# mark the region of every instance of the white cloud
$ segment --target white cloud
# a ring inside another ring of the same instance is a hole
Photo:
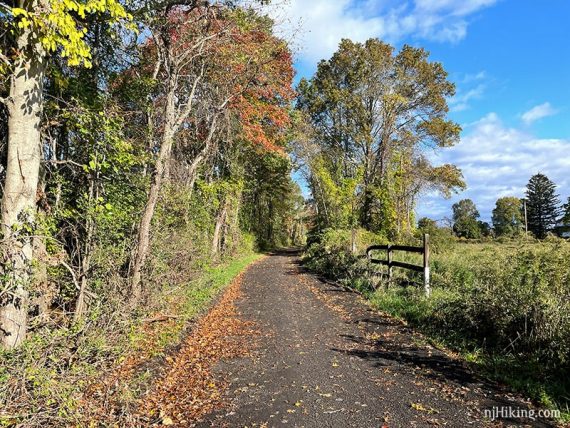
[[[551,116],[558,112],[551,106],[549,102],[545,102],[545,103],[538,105],[534,107],[522,114],[521,118],[527,125],[532,123],[542,118],[546,117]]]
[[[474,99],[479,99],[483,95],[486,85],[481,83],[475,87],[466,91],[458,90],[456,95],[449,101],[450,110],[453,112],[457,112],[465,110],[469,108],[469,102]]]
[[[461,73],[451,76],[451,80],[457,83],[456,94],[447,101],[451,112],[458,112],[466,110],[470,108],[470,102],[482,98],[484,93],[487,88],[489,79],[485,71],[481,71],[476,73],[471,73],[465,74]]]
[[[268,14],[276,20],[282,36],[289,40],[294,40],[294,44],[300,48],[298,54],[305,63],[313,66],[321,59],[328,59],[337,48],[341,38],[347,38],[361,42],[373,37],[377,37],[392,43],[408,37],[450,42],[456,42],[465,37],[468,25],[467,16],[493,4],[498,0],[415,0],[407,2],[392,0],[282,0],[267,7]]]
[[[445,13],[456,16],[464,16],[474,12],[484,7],[490,6],[497,2],[494,0],[469,0],[465,1],[457,0],[416,0],[416,9],[432,13],[436,12],[441,13]]]
[[[496,199],[503,196],[524,196],[525,187],[530,177],[538,172],[544,173],[558,185],[558,192],[564,201],[570,194],[570,177],[568,173],[570,166],[570,139],[541,139],[515,128],[506,127],[495,113],[490,113],[478,121],[466,126],[467,133],[455,147],[442,151],[434,161],[438,163],[453,163],[462,169],[468,186],[467,190],[448,201],[434,195],[426,195],[420,203],[418,209],[419,216],[425,215],[438,219],[451,215],[451,205],[460,199],[470,198],[477,204],[483,220],[489,221]]]
[[[488,77],[486,71],[483,70],[479,72],[474,74],[465,74],[463,78],[461,79],[461,83],[469,83],[475,81],[479,81],[484,79]]]

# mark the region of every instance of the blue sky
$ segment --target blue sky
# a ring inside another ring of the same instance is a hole
[[[418,215],[441,219],[451,214],[451,205],[459,199],[470,197],[478,206],[482,219],[489,220],[496,199],[501,196],[523,196],[525,186],[531,175],[539,171],[549,176],[558,186],[558,192],[564,201],[570,194],[570,24],[570,0],[565,0],[320,0],[285,0],[274,4],[271,14],[279,24],[282,35],[290,41],[296,53],[296,66],[298,77],[311,77],[319,60],[329,58],[336,49],[341,38],[363,41],[375,36],[400,48],[404,43],[424,47],[431,52],[431,59],[442,62],[457,86],[457,95],[450,101],[450,117],[462,125],[461,143],[434,156],[434,163],[455,163],[463,170],[468,186],[467,190],[447,200],[432,194],[423,195],[418,204]]]

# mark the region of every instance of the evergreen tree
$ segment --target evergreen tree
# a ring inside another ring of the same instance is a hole
[[[559,212],[559,201],[558,196],[555,192],[556,186],[550,179],[543,174],[539,173],[531,177],[527,185],[527,189],[526,193],[527,199],[527,208],[528,228],[539,239],[545,238],[547,233],[556,223]]]
[[[561,221],[565,224],[570,224],[570,195],[567,200],[567,203],[563,205],[563,212]]]

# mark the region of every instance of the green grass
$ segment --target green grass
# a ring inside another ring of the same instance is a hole
[[[53,425],[63,426],[82,425],[84,408],[80,402],[84,388],[92,381],[100,380],[101,373],[108,372],[133,355],[142,356],[149,361],[165,354],[181,342],[189,322],[202,314],[239,273],[263,255],[249,252],[219,265],[202,269],[192,281],[179,284],[167,284],[153,297],[154,301],[146,310],[138,310],[135,316],[120,321],[119,316],[114,323],[103,322],[97,310],[93,311],[85,323],[70,327],[46,328],[35,331],[20,349],[0,352],[0,426],[14,426],[18,424],[29,427],[42,426],[48,421]],[[137,371],[118,388],[117,395],[120,401],[126,404],[133,403],[153,380],[146,369]],[[152,329],[142,320],[157,313],[167,314],[176,317],[167,322],[152,323]],[[122,310],[119,305],[115,311]]]
[[[539,359],[511,352],[498,352],[492,349],[485,349],[480,341],[448,326],[444,326],[445,315],[438,313],[438,309],[459,298],[443,290],[434,290],[430,298],[426,299],[420,291],[396,288],[368,294],[370,303],[373,307],[404,321],[423,333],[433,345],[455,350],[467,361],[477,366],[482,373],[489,378],[508,385],[514,390],[522,393],[535,401],[548,408],[561,410],[562,420],[570,421],[569,399],[570,395],[570,384],[567,373],[563,369],[548,370]]]
[[[188,322],[193,319],[206,309],[209,305],[248,265],[262,257],[261,254],[254,253],[233,259],[228,262],[212,267],[206,267],[199,277],[182,289],[178,296],[183,302],[177,314],[178,317],[176,321],[171,327],[160,332],[160,338],[157,352],[162,352],[169,347],[177,344],[180,339],[180,336]]]

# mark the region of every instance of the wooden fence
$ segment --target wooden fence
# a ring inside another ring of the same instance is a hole
[[[370,263],[384,265],[388,267],[388,276],[389,282],[392,278],[392,271],[393,267],[396,267],[408,269],[419,272],[423,272],[425,293],[428,297],[430,294],[430,278],[429,255],[429,235],[424,233],[423,242],[423,246],[419,247],[400,245],[375,245],[371,246],[366,249],[366,257]],[[393,260],[393,251],[398,251],[411,252],[423,254],[423,265],[419,266],[408,263]],[[381,250],[387,251],[387,259],[376,259],[371,257],[371,252]]]

